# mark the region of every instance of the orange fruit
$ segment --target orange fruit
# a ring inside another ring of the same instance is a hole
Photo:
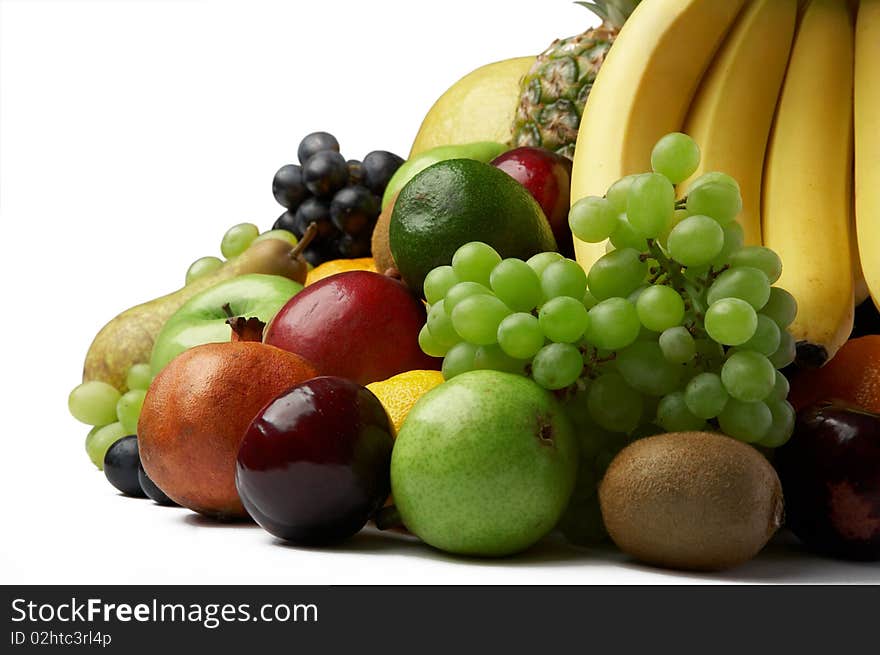
[[[343,272],[361,270],[377,272],[372,257],[366,257],[364,258],[340,259],[331,260],[323,263],[313,269],[309,270],[305,284],[307,286],[327,277]]]
[[[880,413],[880,335],[869,335],[847,341],[831,361],[820,369],[800,371],[792,380],[789,400],[796,409],[800,410],[815,402],[835,398],[850,402],[868,411]]]

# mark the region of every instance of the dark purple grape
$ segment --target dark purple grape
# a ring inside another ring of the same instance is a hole
[[[348,182],[349,186],[355,186],[362,185],[363,181],[363,166],[361,161],[357,160],[348,160],[347,164],[349,173],[349,180]]]
[[[326,132],[314,132],[303,138],[298,147],[297,155],[301,165],[303,164],[315,154],[322,151],[332,151],[339,152],[340,148],[338,141],[334,136]]]
[[[303,182],[302,175],[302,170],[300,166],[293,164],[287,164],[279,169],[274,176],[272,186],[273,194],[277,202],[285,208],[295,210],[299,205],[309,194]]]
[[[278,218],[272,226],[272,229],[279,229],[286,230],[296,235],[298,238],[302,236],[302,233],[298,231],[296,216],[296,212],[288,210],[278,217]]]
[[[303,178],[305,185],[310,192],[319,197],[329,197],[347,184],[349,175],[347,163],[340,153],[332,151],[324,151],[314,154],[303,166]]]
[[[400,166],[404,163],[404,159],[388,151],[377,150],[369,153],[364,157],[362,166],[365,186],[375,193],[381,195],[384,191],[389,181]]]
[[[332,227],[330,212],[330,202],[312,197],[305,200],[296,211],[294,222],[294,234],[301,237],[305,232],[310,224],[315,221],[319,226],[318,240],[322,237],[320,229],[321,225],[325,223]]]
[[[317,266],[327,261],[340,258],[338,251],[334,243],[330,242],[317,244],[313,241],[303,254],[304,258],[313,266]]]
[[[103,463],[103,469],[108,482],[126,496],[137,497],[145,497],[139,483],[137,473],[139,462],[138,444],[136,435],[131,435],[122,438],[112,444],[106,452]]]
[[[336,244],[339,255],[343,258],[357,258],[366,257],[371,254],[371,242],[368,234],[367,238],[359,237],[353,237],[347,234],[343,234],[339,239]]]
[[[159,505],[168,506],[175,506],[178,504],[171,500],[148,476],[139,462],[137,473],[139,485],[145,495]]]
[[[330,207],[330,215],[334,225],[343,232],[349,235],[357,237],[365,233],[370,232],[381,210],[379,199],[365,187],[359,186],[343,188],[334,195]]]

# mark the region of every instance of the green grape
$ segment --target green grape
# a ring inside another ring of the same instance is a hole
[[[748,443],[753,443],[759,441],[767,434],[772,422],[772,414],[767,405],[762,401],[748,402],[741,401],[730,397],[725,407],[719,415],[718,420],[722,431],[729,436]]]
[[[507,372],[522,375],[526,375],[526,367],[529,362],[527,359],[517,359],[508,355],[497,345],[487,345],[479,346],[475,353],[474,364],[475,369],[486,369]]]
[[[149,388],[152,380],[152,372],[148,363],[140,363],[130,367],[126,376],[126,386],[130,389],[141,389],[145,390]]]
[[[628,300],[621,298],[609,298],[598,303],[588,312],[590,320],[585,336],[590,343],[603,350],[616,350],[632,344],[638,337],[641,326],[635,307]]]
[[[444,358],[442,366],[442,373],[445,380],[449,380],[458,375],[475,369],[475,357],[478,346],[465,342],[460,342],[449,349]]]
[[[791,404],[784,400],[773,399],[767,402],[767,406],[771,414],[772,419],[770,427],[764,435],[758,442],[759,445],[769,448],[776,448],[785,444],[793,434],[796,417],[795,411]]]
[[[735,267],[722,272],[713,283],[707,292],[707,300],[710,305],[723,298],[739,298],[748,302],[756,311],[761,309],[768,301],[770,293],[770,286],[764,273],[757,269],[749,267]]]
[[[696,354],[696,344],[694,339],[690,332],[684,326],[678,326],[664,330],[659,336],[658,341],[662,352],[666,360],[674,364],[683,364],[692,360]]]
[[[719,415],[728,401],[729,395],[724,386],[720,376],[711,372],[704,372],[697,375],[690,380],[685,388],[684,397],[685,403],[692,414],[703,419],[710,419]]]
[[[528,312],[535,308],[542,300],[542,294],[540,280],[538,276],[526,262],[513,258],[508,258],[499,263],[492,271],[490,277],[491,288],[495,293],[508,307],[514,311]]]
[[[79,421],[86,424],[96,426],[106,425],[116,421],[116,405],[120,397],[119,391],[111,385],[102,381],[89,381],[79,385],[70,392],[68,399],[68,407],[72,416]]]
[[[500,347],[506,354],[514,358],[523,359],[528,359],[532,357],[541,349],[545,341],[543,332],[536,317],[529,313],[519,312],[510,315],[504,318],[499,325],[497,335],[497,340]]]
[[[444,265],[435,268],[430,271],[425,278],[423,288],[427,302],[432,305],[437,302],[443,299],[452,287],[456,285],[460,280],[452,267],[448,265]]]
[[[796,355],[796,343],[792,335],[786,330],[781,330],[780,339],[780,345],[776,352],[769,356],[769,360],[776,369],[781,369],[789,365],[795,361]]]
[[[283,229],[273,229],[262,233],[254,239],[251,245],[267,240],[274,239],[285,241],[292,246],[296,246],[298,242],[298,238],[290,231]]]
[[[586,309],[590,309],[596,305],[599,302],[588,288],[585,293],[582,301]]]
[[[564,258],[560,253],[549,251],[547,252],[539,253],[533,256],[526,261],[527,265],[529,265],[538,277],[540,278],[546,268],[552,263],[563,260]]]
[[[668,239],[669,235],[674,228],[686,218],[689,216],[687,210],[683,209],[678,209],[673,212],[671,220],[667,224],[662,232],[657,238],[658,243],[666,250],[668,249]]]
[[[458,248],[452,259],[452,268],[460,280],[476,282],[488,287],[490,275],[494,267],[501,263],[501,257],[492,247],[485,243],[477,241],[473,241],[465,244]]]
[[[625,213],[618,215],[618,226],[612,234],[610,238],[610,245],[615,249],[632,248],[640,252],[647,249],[647,240],[645,236],[636,231],[628,219]],[[606,249],[607,253],[611,251]]]
[[[712,260],[711,264],[717,269],[729,264],[729,260],[732,254],[736,252],[743,247],[745,236],[744,231],[740,223],[735,220],[723,226],[724,238],[724,244],[718,255]]]
[[[580,339],[588,327],[589,321],[588,311],[580,301],[567,296],[560,296],[550,300],[541,307],[538,318],[540,327],[544,335],[553,342],[566,343],[573,343]]]
[[[757,325],[754,335],[747,341],[740,348],[758,352],[768,357],[778,350],[781,343],[781,332],[776,323],[766,316],[762,314],[757,314]]]
[[[705,429],[705,421],[691,412],[685,401],[685,394],[680,391],[675,391],[666,395],[661,399],[657,408],[657,423],[668,432],[696,431]]]
[[[185,280],[185,284],[188,285],[194,281],[207,275],[213,272],[223,265],[223,260],[213,256],[207,256],[195,260],[186,271]]]
[[[637,250],[630,248],[621,248],[606,254],[596,261],[591,268],[587,279],[590,291],[596,299],[603,300],[612,297],[626,297],[643,283],[648,272],[647,263],[641,260],[641,255]]]
[[[626,296],[627,300],[634,305],[636,304],[640,295],[650,286],[645,284],[638,287]]]
[[[651,166],[654,171],[667,177],[672,184],[680,184],[694,173],[699,165],[701,155],[699,147],[691,137],[678,131],[664,135],[655,145],[651,154]]]
[[[99,470],[103,470],[103,463],[105,454],[111,445],[123,437],[129,434],[118,421],[91,430],[86,438],[85,447],[87,454],[92,462]]]
[[[575,383],[583,370],[583,356],[576,346],[565,343],[551,343],[541,348],[532,361],[532,378],[541,386],[550,390],[562,389]]]
[[[774,320],[781,329],[788,327],[795,319],[797,312],[797,303],[794,297],[787,291],[779,287],[771,287],[769,297],[762,309],[762,313]]]
[[[739,400],[747,402],[762,400],[772,392],[775,384],[775,369],[768,359],[763,355],[754,351],[745,350],[736,352],[730,355],[722,367],[721,378],[725,388],[731,396]]]
[[[626,176],[613,183],[608,189],[605,196],[614,210],[618,213],[625,212],[627,207],[629,190],[631,185],[641,174],[635,174]]]
[[[541,276],[540,281],[544,299],[548,300],[560,296],[568,296],[580,300],[586,292],[587,284],[587,276],[583,269],[575,260],[563,259],[547,266]]]
[[[788,396],[790,389],[790,385],[787,378],[779,370],[775,370],[775,381],[773,389],[769,397],[770,399],[781,400],[785,400]]]
[[[429,327],[426,323],[421,329],[418,336],[418,340],[421,350],[431,357],[442,357],[447,354],[449,347],[439,342],[431,335]]]
[[[730,257],[730,265],[736,267],[750,267],[762,271],[767,278],[769,283],[772,284],[778,280],[782,272],[782,263],[781,259],[777,253],[771,249],[763,246],[747,246],[736,251]]]
[[[679,326],[684,319],[685,307],[682,297],[671,287],[663,285],[655,285],[647,288],[640,294],[636,303],[637,312],[642,325],[655,332],[661,332],[672,327]]]
[[[682,370],[680,366],[671,363],[666,360],[660,347],[656,341],[637,341],[631,345],[619,351],[615,360],[616,368],[631,387],[644,394],[655,396],[661,396],[671,392],[680,386]]]
[[[583,241],[591,243],[598,243],[607,239],[618,225],[617,218],[617,212],[607,199],[594,196],[588,196],[576,202],[570,209],[568,219],[570,228],[574,236]]]
[[[259,228],[255,225],[251,223],[241,223],[230,228],[224,235],[221,242],[221,253],[225,258],[230,259],[239,255],[247,249],[259,235]]]
[[[455,284],[448,290],[443,300],[446,311],[451,314],[457,304],[465,298],[475,295],[492,295],[492,291],[487,287],[478,283],[470,281],[464,281]]]
[[[587,402],[591,417],[601,427],[612,432],[629,433],[637,427],[641,418],[643,407],[642,395],[627,384],[623,377],[617,373],[607,373],[594,380],[588,388]]]
[[[675,190],[672,183],[664,176],[658,173],[648,173],[638,177],[630,186],[627,198],[627,207],[626,212],[628,220],[636,232],[650,238],[654,238],[658,236],[672,219],[675,202]]]
[[[127,434],[137,434],[137,429],[138,421],[146,393],[146,391],[134,389],[127,392],[120,397],[116,407],[116,413],[118,420]]]
[[[675,226],[671,231],[667,239],[668,250],[671,257],[684,266],[701,266],[709,263],[720,253],[724,244],[724,231],[718,223],[705,215],[690,215]]]
[[[723,225],[733,221],[742,209],[742,200],[738,186],[715,180],[716,181],[706,181],[690,188],[687,195],[686,208],[691,215],[704,215],[710,217]]]
[[[447,348],[462,340],[462,338],[456,331],[450,316],[445,307],[445,300],[441,300],[431,306],[428,312],[426,324],[434,341],[441,346]]]
[[[754,335],[757,325],[757,316],[753,307],[747,301],[737,298],[724,298],[712,304],[705,314],[705,328],[710,337],[715,341],[721,344],[732,346],[740,345],[746,342]]]
[[[451,314],[452,324],[455,330],[464,340],[477,345],[487,345],[496,343],[498,327],[503,319],[511,313],[509,308],[500,300],[496,297],[491,295],[476,295],[465,298],[457,304]],[[436,333],[431,326],[432,335]]]
[[[688,187],[687,194],[691,193],[700,186],[708,182],[714,182],[727,185],[733,187],[739,192],[740,188],[738,183],[735,178],[726,173],[715,171],[711,171],[702,174],[691,183]]]

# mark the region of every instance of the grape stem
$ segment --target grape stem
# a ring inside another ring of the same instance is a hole
[[[702,319],[705,314],[706,308],[700,298],[700,294],[692,282],[687,279],[683,273],[684,267],[680,264],[667,256],[655,239],[648,239],[648,256],[654,259],[659,264],[659,270],[652,283],[656,283],[665,275],[670,286],[678,292],[684,300],[687,307],[694,313],[696,321],[692,329],[702,333]]]

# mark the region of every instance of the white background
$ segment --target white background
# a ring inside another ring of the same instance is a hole
[[[552,538],[521,558],[497,561],[462,560],[443,555],[410,540],[367,531],[340,547],[313,551],[283,547],[256,526],[220,526],[188,512],[118,496],[86,457],[82,443],[88,429],[68,416],[66,395],[79,381],[83,357],[95,332],[122,309],[180,287],[188,264],[200,255],[219,254],[219,239],[229,225],[248,220],[267,230],[282,210],[273,200],[269,183],[278,166],[294,161],[298,140],[309,131],[327,130],[338,136],[345,156],[358,159],[371,149],[389,149],[405,156],[425,112],[444,89],[473,68],[492,61],[540,52],[553,38],[578,33],[592,21],[588,12],[568,2],[446,0],[436,3],[337,0],[309,3],[261,0],[93,1],[0,0],[0,286],[5,314],[0,320],[0,369],[2,521],[0,531],[0,583],[631,583],[711,581],[880,581],[880,567],[812,558],[788,543],[775,544],[754,562],[721,576],[683,576],[633,564],[611,550],[575,550]]]

